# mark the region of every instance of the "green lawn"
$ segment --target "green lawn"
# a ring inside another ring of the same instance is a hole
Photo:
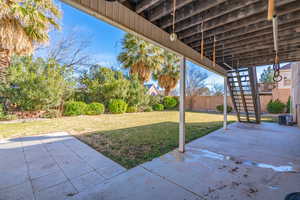
[[[176,111],[165,111],[161,112],[135,113],[117,115],[107,114],[96,116],[87,116],[67,117],[19,123],[0,124],[0,138],[11,137],[17,137],[47,133],[61,131],[66,131],[72,134],[98,151],[109,157],[124,166],[130,168],[159,156],[172,150],[178,146],[178,125],[179,113]],[[187,142],[196,139],[222,127],[223,115],[191,112],[186,112],[186,128],[187,132],[186,137]],[[234,116],[229,116],[229,120],[233,121],[237,118]]]

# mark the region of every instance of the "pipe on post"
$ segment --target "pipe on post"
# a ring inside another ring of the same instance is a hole
[[[224,77],[224,105],[223,103],[224,118],[223,129],[226,130],[227,130],[227,77]]]
[[[184,153],[185,149],[185,88],[186,70],[186,59],[184,56],[181,60],[180,69],[180,94],[179,115],[179,152]]]

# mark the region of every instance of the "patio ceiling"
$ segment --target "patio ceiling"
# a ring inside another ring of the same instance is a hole
[[[175,25],[175,31],[181,41],[200,53],[200,47],[202,35],[201,30],[201,24],[203,21],[203,36],[204,40],[205,56],[212,60],[214,37],[216,38],[216,59],[218,64],[226,69],[224,62],[235,67],[239,61],[240,66],[253,66],[273,64],[275,55],[274,50],[272,27],[272,21],[267,20],[268,0],[177,0],[176,6]],[[300,0],[276,0],[276,13],[278,17],[279,45],[279,56],[281,62],[300,61]],[[172,18],[173,0],[119,0],[119,2],[168,33],[172,33]]]

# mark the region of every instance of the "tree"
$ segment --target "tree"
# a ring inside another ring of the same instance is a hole
[[[121,99],[127,102],[129,106],[141,106],[149,104],[149,97],[146,93],[146,89],[145,88],[136,75],[125,77],[121,71],[112,70],[112,69],[95,65],[88,72],[83,74],[80,80],[81,86],[82,88],[81,92],[84,92],[83,99],[81,94],[80,98],[84,100],[88,103],[93,102],[99,102],[103,103],[107,106],[111,99]]]
[[[212,85],[211,94],[214,96],[222,96],[224,93],[224,88],[223,84],[218,83],[214,82]]]
[[[19,1],[1,0],[0,3],[0,73],[0,77],[3,82],[4,78],[6,69],[9,67],[12,55],[27,55],[32,53],[35,48],[37,44],[44,43],[48,41],[48,32],[50,27],[60,28],[57,21],[60,16],[60,12],[52,0],[29,0]]]
[[[146,106],[150,103],[150,98],[148,94],[147,96],[147,90],[144,86],[139,80],[137,75],[133,76],[131,76],[129,80],[130,84],[129,85],[128,93],[126,101],[127,102],[129,106],[135,106],[139,107]]]
[[[201,90],[201,88],[207,88],[205,82],[205,81],[208,77],[207,73],[203,72],[200,70],[194,67],[189,66],[187,70],[186,85],[186,95],[188,96],[192,96],[199,95],[199,93]]]
[[[162,49],[133,35],[131,34],[126,34],[122,42],[122,52],[119,54],[118,59],[123,65],[124,69],[129,69],[130,74],[137,74],[140,81],[143,83],[150,80],[152,72],[156,72],[160,67],[163,60],[162,54]]]
[[[119,99],[126,100],[128,94],[129,82],[128,80],[124,78],[123,74],[119,71],[115,71],[109,68],[98,66],[100,65],[94,65],[88,72],[84,73],[80,79],[80,83],[83,90],[85,94],[87,103],[94,102],[100,102],[108,105],[110,99]]]
[[[164,55],[164,60],[162,68],[154,77],[158,80],[158,83],[160,87],[164,88],[165,92],[165,96],[169,96],[171,90],[175,88],[178,82],[180,73],[179,71],[180,59],[175,54],[165,51],[164,52],[163,57]]]
[[[55,59],[59,63],[69,68],[73,68],[77,72],[81,67],[92,66],[92,59],[88,52],[89,47],[91,42],[91,36],[86,36],[80,33],[75,29],[74,29],[69,32],[60,34],[55,32],[55,37],[53,37],[53,41],[51,41],[51,46],[49,47],[39,48],[35,54],[43,54],[48,59]]]
[[[195,68],[195,66],[189,66],[187,70],[186,85],[186,95],[189,96],[190,96],[190,109],[193,110],[193,108],[195,96],[203,94],[203,92],[209,92],[209,90],[206,86],[205,81],[206,80],[208,76],[207,73],[203,72],[199,69]]]
[[[24,57],[13,57],[10,68],[8,68],[7,83],[1,83],[0,91],[2,95],[8,99],[11,104],[15,106],[18,110],[25,111],[45,110],[47,109],[60,107],[66,99],[71,96],[74,84],[72,77],[72,71],[69,70],[64,66],[59,65],[55,60],[46,60],[39,58],[34,59],[31,55]]]
[[[263,71],[260,77],[260,82],[263,83],[271,83],[275,82],[273,80],[274,71],[271,66],[268,66],[268,68],[263,70]]]

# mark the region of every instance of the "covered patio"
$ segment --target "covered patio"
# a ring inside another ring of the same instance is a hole
[[[181,56],[180,81],[179,147],[174,151],[131,169],[127,170],[67,134],[63,136],[46,135],[31,141],[32,138],[22,138],[18,140],[10,140],[0,143],[0,149],[3,153],[1,163],[7,163],[1,168],[13,173],[0,180],[0,200],[21,199],[40,199],[109,200],[124,199],[133,200],[168,199],[172,200],[195,199],[253,199],[260,200],[264,199],[283,200],[289,193],[300,192],[300,129],[296,127],[281,126],[274,123],[260,123],[260,104],[258,97],[255,66],[274,64],[277,70],[280,63],[300,61],[300,0],[250,0],[246,1],[234,0],[117,0],[62,0],[87,13],[124,30],[139,36]],[[185,95],[186,59],[224,77],[224,104],[227,105],[227,88],[229,90],[239,122],[228,125],[226,106],[224,106],[224,127],[208,135],[185,145]],[[295,62],[294,67],[292,96],[294,121],[300,123],[300,64]],[[62,177],[45,174],[34,178],[42,178],[41,182],[33,183],[30,177],[36,173],[46,173],[43,164],[45,156],[48,156],[56,171]],[[30,153],[38,166],[30,169]],[[22,178],[17,183],[15,177]],[[243,121],[256,123],[241,123]],[[10,187],[6,187],[10,180]],[[44,188],[38,188],[41,184]]]

